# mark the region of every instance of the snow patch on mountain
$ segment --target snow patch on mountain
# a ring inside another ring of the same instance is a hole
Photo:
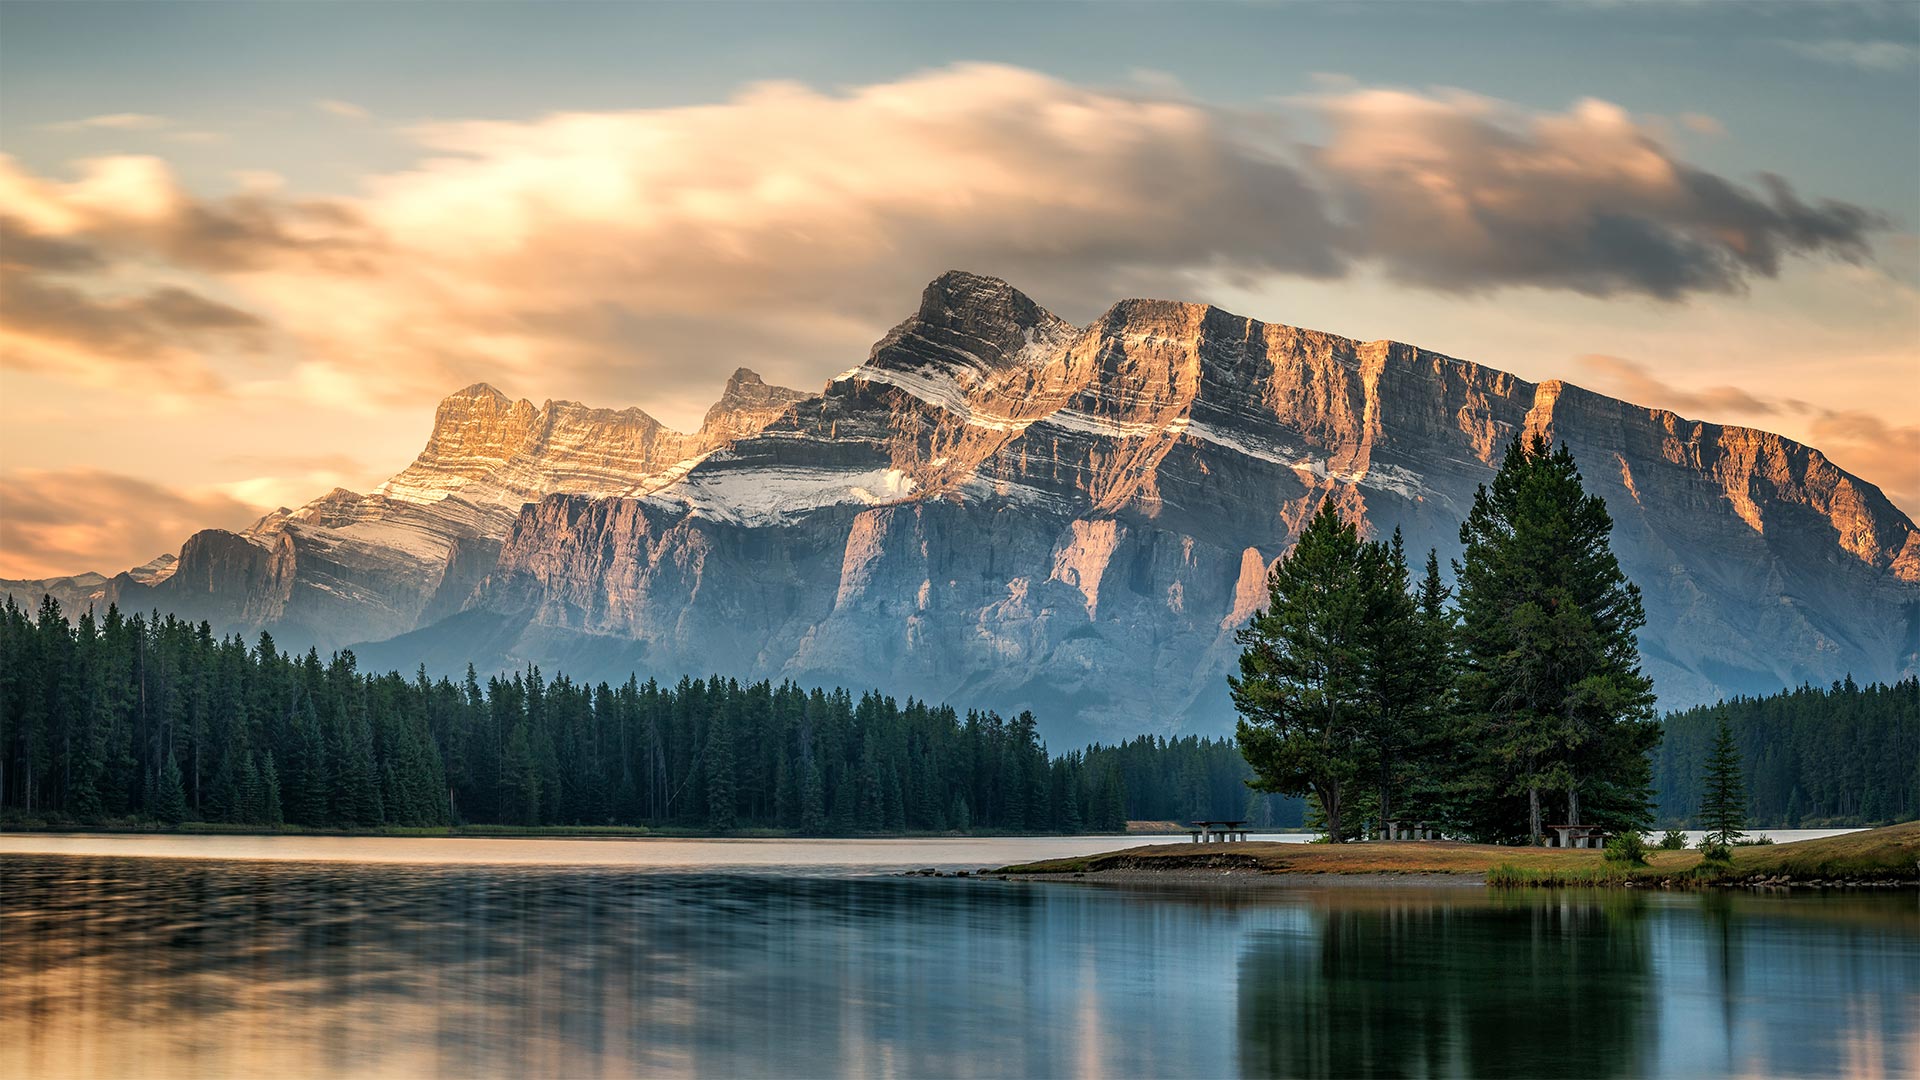
[[[916,482],[901,470],[891,468],[864,470],[819,467],[727,466],[724,453],[708,459],[708,466],[648,496],[655,504],[684,506],[688,511],[719,521],[756,526],[784,524],[815,510],[848,504],[873,506],[905,499],[913,493]]]

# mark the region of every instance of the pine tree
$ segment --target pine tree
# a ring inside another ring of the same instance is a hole
[[[714,829],[732,830],[737,822],[738,799],[734,739],[726,709],[716,709],[708,733],[708,744],[706,749],[707,821]]]
[[[168,824],[177,824],[187,819],[188,811],[182,772],[173,754],[169,753],[164,758],[156,788],[153,809],[154,816],[159,820]]]
[[[1731,727],[1723,713],[1720,720],[1717,737],[1705,769],[1700,819],[1708,843],[1722,848],[1728,847],[1742,837],[1747,815],[1747,804],[1740,755],[1733,738]]]
[[[540,825],[541,779],[530,743],[526,724],[523,720],[514,726],[508,738],[502,762],[502,780],[507,790],[508,796],[505,803],[509,820],[516,824],[529,825]]]
[[[1367,706],[1357,727],[1359,747],[1373,775],[1373,811],[1384,835],[1386,823],[1406,811],[1399,796],[1435,733],[1431,731],[1440,711],[1444,673],[1437,666],[1429,624],[1410,588],[1401,533],[1396,529],[1389,543],[1363,545],[1361,586],[1366,596],[1360,655]],[[1438,573],[1430,558],[1429,573]]]
[[[381,790],[382,771],[375,755],[371,728],[363,712],[355,708],[352,713],[340,717],[334,756],[337,766],[333,772],[332,807],[335,817],[345,824],[368,828],[383,824],[384,818]]]
[[[233,810],[234,820],[250,824],[260,824],[266,822],[265,794],[261,776],[250,751],[230,752],[229,757],[238,756],[241,760],[238,782],[238,796]]]
[[[300,705],[294,714],[289,742],[289,774],[286,780],[287,811],[288,819],[300,825],[317,826],[328,824],[330,818],[329,793],[331,787],[325,739],[311,695],[303,694]]]
[[[801,797],[800,818],[800,830],[807,835],[821,835],[827,830],[828,820],[823,777],[818,762],[808,764]]]
[[[281,785],[271,752],[265,754],[261,768],[262,802],[262,821],[266,824],[277,827],[284,823]]]
[[[1369,613],[1367,550],[1352,524],[1344,522],[1328,500],[1303,530],[1294,548],[1269,575],[1270,606],[1236,635],[1243,648],[1238,675],[1229,679],[1232,698],[1240,716],[1236,738],[1257,779],[1248,782],[1258,790],[1316,797],[1326,816],[1328,838],[1335,843],[1346,839],[1345,801],[1361,774],[1359,730],[1368,708],[1365,674],[1365,623]]]
[[[1640,672],[1635,634],[1645,621],[1639,590],[1622,573],[1608,543],[1613,523],[1600,496],[1586,494],[1571,452],[1538,436],[1515,437],[1491,486],[1481,486],[1459,535],[1466,548],[1457,569],[1459,607],[1460,700],[1470,726],[1465,734],[1470,744],[1482,749],[1479,785],[1496,796],[1474,811],[1473,830],[1493,838],[1541,839],[1544,794],[1563,793],[1569,824],[1599,824],[1615,831],[1641,831],[1651,822],[1649,750],[1658,742],[1660,729],[1653,719],[1651,681]]]

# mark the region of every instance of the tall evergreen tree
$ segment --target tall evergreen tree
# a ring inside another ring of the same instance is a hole
[[[1370,553],[1352,524],[1343,521],[1330,500],[1323,503],[1290,552],[1269,574],[1269,604],[1235,638],[1244,648],[1239,660],[1239,675],[1228,678],[1233,701],[1240,716],[1236,739],[1257,777],[1248,783],[1260,790],[1315,797],[1326,816],[1328,839],[1339,843],[1347,836],[1343,812],[1350,792],[1363,775],[1359,732],[1371,706],[1367,693],[1367,620],[1370,614]]]
[[[1388,822],[1405,813],[1399,794],[1426,764],[1422,758],[1431,745],[1445,690],[1445,672],[1439,667],[1429,624],[1411,590],[1401,534],[1396,530],[1389,543],[1364,545],[1359,587],[1365,591],[1366,612],[1362,627],[1360,657],[1366,706],[1356,727],[1359,745],[1373,776],[1372,809],[1383,835]]]
[[[1742,837],[1747,817],[1747,802],[1739,751],[1734,741],[1731,727],[1723,713],[1720,719],[1717,736],[1704,773],[1700,820],[1710,844],[1727,847]]]
[[[1568,823],[1598,825],[1619,831],[1644,829],[1651,821],[1650,766],[1645,755],[1660,739],[1652,710],[1652,683],[1639,669],[1635,632],[1646,622],[1638,589],[1623,574],[1609,544],[1612,521],[1600,496],[1587,494],[1569,448],[1552,449],[1539,434],[1515,437],[1491,485],[1482,485],[1459,535],[1466,550],[1456,567],[1459,607],[1459,694],[1471,745],[1484,749],[1479,786],[1493,794],[1471,810],[1463,828],[1488,838],[1541,840],[1544,796],[1562,794]]]
[[[1409,752],[1420,764],[1408,784],[1409,816],[1435,823],[1455,819],[1459,799],[1454,784],[1467,750],[1454,728],[1457,718],[1454,699],[1457,674],[1454,653],[1457,618],[1448,605],[1452,593],[1441,577],[1437,551],[1430,549],[1415,595],[1417,626],[1416,647],[1404,661],[1416,672],[1415,681],[1421,689],[1420,710]]]
[[[271,826],[280,826],[284,821],[281,785],[273,757],[270,752],[264,755],[260,772],[261,778],[261,790],[262,822]]]
[[[714,723],[709,728],[706,752],[707,820],[716,830],[732,830],[737,823],[738,799],[734,739],[728,710],[716,710]]]
[[[505,809],[507,820],[515,824],[536,825],[541,823],[540,813],[542,792],[542,781],[526,723],[522,721],[515,724],[508,738],[502,765],[502,779],[506,790]]]
[[[177,824],[187,819],[188,810],[182,772],[175,757],[170,753],[164,757],[158,776],[153,804],[153,814],[158,820],[170,824]]]

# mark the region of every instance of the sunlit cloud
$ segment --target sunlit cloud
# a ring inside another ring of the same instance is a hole
[[[315,103],[316,108],[328,114],[338,117],[355,120],[364,120],[370,118],[370,112],[363,107],[350,102],[336,99],[322,99]]]
[[[34,579],[72,574],[87,568],[110,574],[178,549],[187,536],[205,527],[242,528],[261,515],[259,506],[224,492],[178,490],[146,480],[97,469],[80,468],[53,470],[8,470],[0,473],[0,579]]]
[[[1696,112],[1683,112],[1675,118],[1682,128],[1696,134],[1719,137],[1727,134],[1725,126],[1716,118],[1710,115]]]
[[[171,123],[170,119],[158,115],[128,112],[98,115],[75,120],[58,122],[41,125],[41,130],[59,133],[74,133],[86,131],[127,131],[150,130],[168,127]]]
[[[1806,428],[1810,443],[1836,464],[1875,483],[1898,506],[1920,506],[1920,425],[1902,425],[1865,411],[1824,408],[1797,398],[1761,394],[1727,384],[1689,390],[1660,377],[1646,365],[1617,356],[1586,355],[1575,361],[1595,389],[1634,403],[1677,412],[1691,419],[1712,419],[1722,422],[1743,421],[1754,427],[1783,416]]]

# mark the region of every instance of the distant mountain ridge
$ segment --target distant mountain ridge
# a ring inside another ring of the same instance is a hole
[[[695,433],[673,432],[643,412],[511,400],[482,384],[447,397],[421,457],[371,494],[336,491],[236,534],[210,530],[189,539],[172,568],[60,587],[68,596],[163,608],[296,644],[355,645],[367,664],[448,669],[542,663],[592,678],[711,671],[853,684],[1001,709],[1033,707],[1056,738],[1225,727],[1233,631],[1265,601],[1264,574],[1320,500],[1331,497],[1381,535],[1400,527],[1412,549],[1456,553],[1458,523],[1515,431],[1540,431],[1573,447],[1589,487],[1609,502],[1622,563],[1647,594],[1642,656],[1668,706],[1842,677],[1894,680],[1920,665],[1920,532],[1875,487],[1835,467],[1817,450],[1765,432],[1692,421],[1553,381],[1538,383],[1396,342],[1365,342],[1238,317],[1206,305],[1130,299],[1077,328],[999,280],[955,272],[930,284],[917,311],[815,395],[772,386],[741,369]]]

